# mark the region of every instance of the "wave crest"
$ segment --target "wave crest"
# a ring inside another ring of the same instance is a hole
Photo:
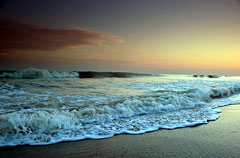
[[[76,72],[59,72],[55,71],[51,72],[47,70],[43,69],[32,68],[28,68],[26,69],[14,72],[3,72],[0,76],[0,78],[15,78],[26,79],[43,78],[72,78],[79,77],[79,74]]]

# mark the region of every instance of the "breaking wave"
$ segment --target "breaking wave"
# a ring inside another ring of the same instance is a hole
[[[125,72],[105,72],[87,71],[82,71],[64,72],[50,71],[42,69],[32,68],[28,68],[23,70],[17,71],[4,71],[0,72],[0,78],[11,78],[26,79],[45,78],[88,78],[94,78],[111,77],[124,78],[140,76],[159,76],[161,75],[145,74],[141,74]]]
[[[51,72],[47,70],[34,68],[28,68],[26,69],[14,72],[2,72],[4,73],[0,74],[0,78],[18,78],[26,79],[43,78],[72,78],[79,77],[79,76],[78,72],[61,72],[53,71]]]

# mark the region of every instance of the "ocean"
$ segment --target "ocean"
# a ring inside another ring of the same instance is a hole
[[[129,134],[141,134],[161,129],[172,129],[206,124],[210,121],[218,120],[220,110],[216,108],[223,106],[240,103],[240,76],[194,75],[152,74],[112,73],[90,72],[86,73],[70,72],[51,72],[47,70],[29,68],[24,70],[16,72],[5,72],[0,74],[0,146],[31,145],[46,145],[64,141],[71,141],[87,139],[97,139],[108,138],[118,134],[126,133]]]

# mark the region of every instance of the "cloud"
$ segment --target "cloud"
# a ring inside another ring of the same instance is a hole
[[[128,34],[129,37],[133,37],[138,36],[136,34],[132,33]]]
[[[87,30],[81,29],[56,29],[43,26],[40,26],[20,21],[16,20],[5,15],[0,14],[0,51],[3,52],[7,51],[26,50],[43,50],[48,51],[65,50],[79,48],[79,47],[92,45],[99,46],[105,46],[111,43],[122,43],[123,41],[121,38],[115,35],[110,35],[106,33],[92,32]]]

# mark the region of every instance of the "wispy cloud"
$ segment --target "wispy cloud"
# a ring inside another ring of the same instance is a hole
[[[11,18],[5,15],[0,14],[0,51],[2,52],[6,51],[27,50],[43,50],[48,51],[65,50],[78,48],[84,46],[92,45],[99,46],[105,46],[110,43],[121,43],[124,41],[118,36],[100,32],[94,32],[83,29],[56,29],[43,26],[40,26],[28,23]]]
[[[132,33],[128,34],[129,37],[133,37],[138,36],[136,34]]]

